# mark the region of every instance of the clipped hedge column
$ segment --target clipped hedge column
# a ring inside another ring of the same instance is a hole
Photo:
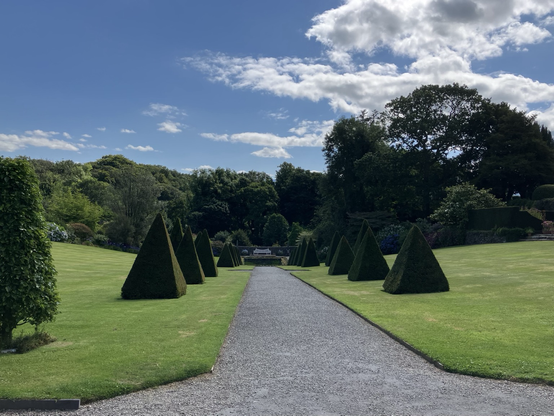
[[[205,280],[205,276],[200,262],[197,253],[190,226],[187,226],[182,239],[175,254],[181,268],[184,277],[187,284],[203,284]]]
[[[229,268],[235,267],[234,265],[234,261],[233,257],[229,243],[225,243],[222,251],[220,255],[219,259],[217,263],[217,267],[231,267]]]
[[[310,238],[307,244],[306,249],[301,265],[301,267],[313,267],[318,266],[320,265],[319,260],[317,256],[317,252],[315,246],[315,244],[312,238]]]
[[[182,239],[184,234],[182,226],[181,220],[177,218],[175,222],[172,230],[170,234],[170,238],[174,252],[176,251]]]
[[[207,230],[203,230],[203,232],[197,236],[195,243],[196,248],[197,252],[205,277],[218,277],[218,270],[216,266],[210,239],[209,235]]]
[[[357,251],[363,239],[364,238],[369,227],[369,223],[364,219],[358,234],[357,237],[356,241],[352,250],[355,256],[357,253]]]
[[[151,226],[126,280],[123,285],[121,295],[123,299],[144,299],[177,298],[186,293],[186,282],[174,253],[164,221],[160,213],[156,217]]]
[[[340,241],[330,266],[328,272],[329,275],[338,275],[347,274],[351,267],[355,257],[353,252],[348,242],[344,236],[343,236]]]
[[[334,234],[330,244],[329,248],[325,262],[325,266],[329,267],[337,248],[340,241],[340,235],[337,230]]]
[[[424,293],[443,292],[449,290],[449,284],[442,270],[431,249],[420,230],[416,225],[409,232],[392,268],[388,274],[383,285],[385,291],[392,294],[413,293]]]
[[[367,231],[360,244],[351,268],[348,273],[348,279],[352,281],[384,280],[389,272],[390,270],[385,258],[384,258],[377,242],[371,228],[368,227]]]

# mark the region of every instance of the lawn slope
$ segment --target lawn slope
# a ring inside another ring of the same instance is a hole
[[[23,355],[0,354],[0,398],[79,398],[84,402],[109,397],[155,385],[182,379],[210,371],[218,354],[250,273],[220,269],[220,277],[206,278],[206,285],[188,286],[186,295],[178,299],[160,300],[124,300],[120,299],[121,287],[133,263],[135,255],[91,247],[54,243],[53,256],[58,275],[58,287],[61,297],[60,312],[55,322],[46,325],[45,330],[58,339],[54,343]],[[22,327],[25,332],[32,331],[32,327]]]

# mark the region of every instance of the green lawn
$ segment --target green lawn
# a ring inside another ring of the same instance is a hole
[[[58,288],[61,296],[60,313],[54,322],[46,325],[45,330],[57,338],[56,342],[22,355],[0,354],[0,398],[80,398],[83,402],[110,397],[124,393],[193,376],[210,371],[218,354],[250,273],[219,268],[220,277],[206,278],[205,285],[189,285],[185,296],[178,299],[125,301],[120,298],[121,287],[133,263],[135,255],[91,247],[54,243],[53,255],[58,274]],[[32,327],[26,327],[24,332],[32,331]],[[19,328],[14,335],[22,333]]]
[[[382,291],[382,282],[350,282],[345,276],[328,276],[326,267],[317,267],[293,274],[388,330],[443,364],[448,371],[481,376],[525,381],[554,383],[554,242],[520,242],[512,243],[455,247],[436,250],[435,254],[450,283],[450,291],[442,293],[410,295],[391,295]],[[391,267],[395,256],[386,256]],[[299,270],[297,266],[284,267]]]

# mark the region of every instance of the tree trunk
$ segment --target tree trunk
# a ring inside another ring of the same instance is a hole
[[[2,322],[0,326],[0,347],[3,348],[7,348],[11,345],[13,337],[13,330],[15,329],[16,325],[11,325],[5,322]]]

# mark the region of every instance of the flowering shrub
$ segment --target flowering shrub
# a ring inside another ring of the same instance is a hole
[[[380,241],[380,248],[383,255],[390,254],[394,254],[399,252],[400,248],[399,238],[399,234],[389,234]]]
[[[542,232],[545,234],[553,234],[554,232],[554,222],[550,221],[543,221],[542,224]]]
[[[50,241],[59,242],[66,242],[68,239],[68,234],[63,227],[61,227],[58,225],[54,223],[47,223],[47,236]]]

